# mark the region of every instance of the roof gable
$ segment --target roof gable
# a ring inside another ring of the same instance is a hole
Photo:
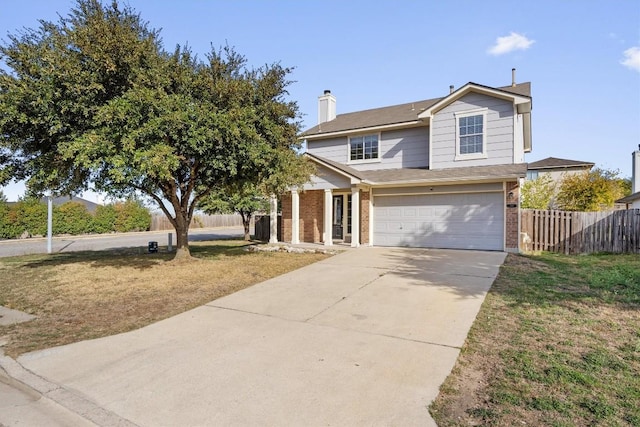
[[[340,114],[333,120],[319,124],[303,132],[300,136],[309,140],[324,138],[341,134],[386,128],[420,126],[428,124],[425,118],[424,113],[443,103],[447,105],[467,93],[468,88],[504,98],[515,99],[519,102],[530,101],[531,84],[527,82],[512,86],[493,88],[473,83],[469,83],[445,97],[422,100],[396,105],[348,113]]]
[[[543,169],[566,168],[577,167],[590,168],[594,166],[594,163],[592,162],[581,161],[557,158],[553,157],[549,157],[528,164],[528,170]]]
[[[523,95],[510,91],[505,88],[494,88],[470,82],[453,92],[448,96],[443,98],[426,109],[417,116],[420,118],[427,118],[464,96],[470,93],[479,93],[502,99],[512,100],[516,104],[523,104],[531,101],[531,97],[527,95]],[[511,89],[515,87],[507,87]]]

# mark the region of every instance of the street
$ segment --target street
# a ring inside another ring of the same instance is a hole
[[[149,241],[157,241],[159,246],[166,246],[168,242],[168,234],[172,232],[174,249],[176,242],[175,230],[116,234],[75,236],[54,237],[52,244],[52,253],[100,250],[131,247],[141,247],[146,249]],[[0,257],[4,257],[42,253],[47,253],[47,238],[34,238],[32,239],[0,240]],[[189,231],[189,242],[204,241],[234,237],[243,238],[243,227],[225,227],[223,228],[193,229]]]

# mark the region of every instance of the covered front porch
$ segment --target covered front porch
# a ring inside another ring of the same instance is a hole
[[[348,244],[353,248],[370,242],[369,233],[370,191],[357,186],[350,188],[300,190],[294,189],[282,196],[282,241],[293,244],[306,243],[321,243],[326,246],[331,246],[335,244]]]

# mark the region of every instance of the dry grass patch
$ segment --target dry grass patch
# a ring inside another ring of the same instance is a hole
[[[243,249],[246,243],[237,241],[196,242],[191,245],[192,253],[197,259],[192,262],[173,263],[169,254],[140,254],[139,249],[14,257],[0,259],[0,305],[34,314],[38,317],[30,322],[0,328],[0,337],[5,336],[10,341],[4,348],[6,354],[14,357],[26,352],[129,331],[188,310],[257,283],[326,258],[324,254],[295,254],[275,252],[248,252]]]

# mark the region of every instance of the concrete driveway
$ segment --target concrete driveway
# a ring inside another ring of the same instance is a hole
[[[273,279],[169,319],[129,333],[27,354],[18,359],[19,363],[51,384],[44,394],[101,425],[180,426],[235,425],[434,425],[427,408],[452,368],[468,332],[506,254],[495,252],[377,248],[358,248]]]

